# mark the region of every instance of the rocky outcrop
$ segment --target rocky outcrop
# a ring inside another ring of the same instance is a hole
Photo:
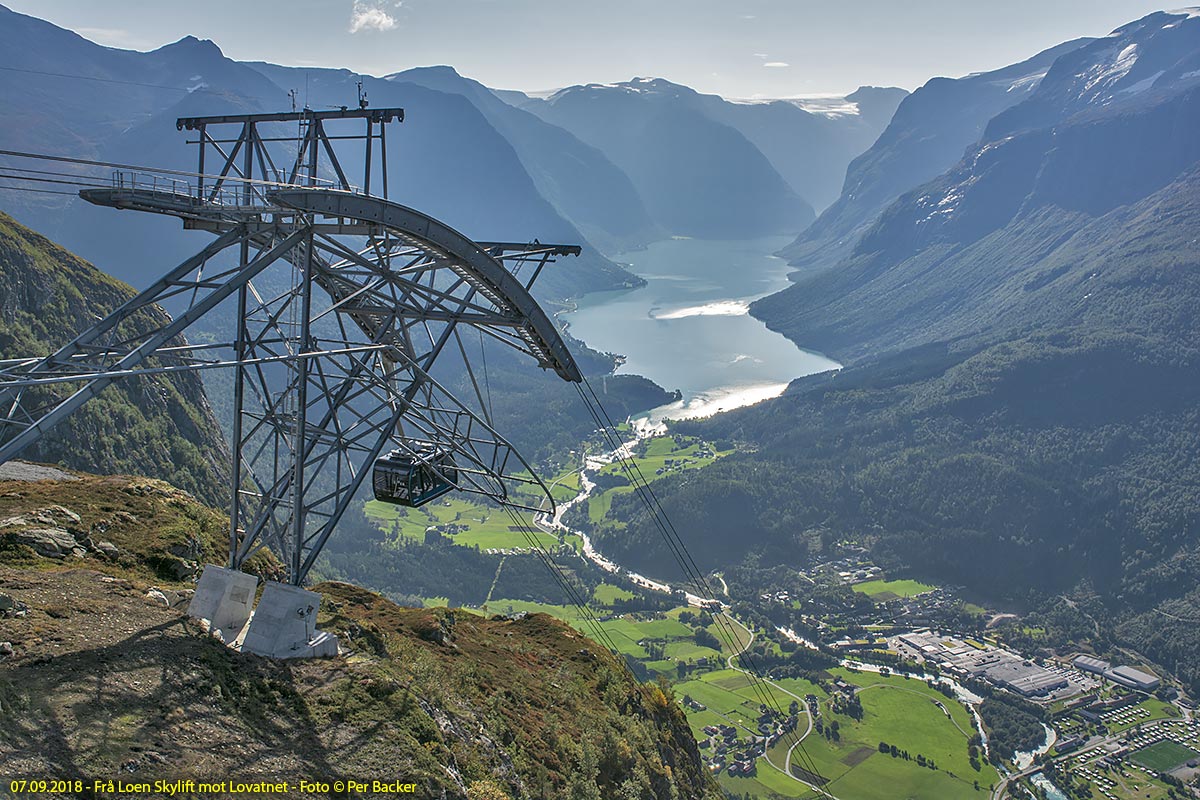
[[[89,529],[85,527],[79,514],[60,505],[52,505],[33,511],[0,518],[0,540],[10,546],[26,546],[41,556],[58,559],[70,557],[81,558],[89,554],[113,560],[119,558],[120,550],[109,541],[94,541],[90,534],[107,530],[107,524],[99,524]],[[179,566],[170,572],[181,580],[193,574],[199,566],[194,561],[189,562],[176,558]]]

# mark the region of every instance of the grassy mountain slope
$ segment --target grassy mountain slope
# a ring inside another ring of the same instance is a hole
[[[616,797],[715,799],[719,794],[703,767],[681,710],[655,686],[639,685],[618,659],[547,615],[511,620],[442,609],[404,609],[347,584],[323,584],[322,628],[337,631],[350,652],[335,659],[285,663],[235,653],[202,634],[184,614],[189,584],[173,582],[158,561],[182,546],[204,561],[217,555],[224,529],[221,517],[165,483],[81,475],[77,481],[0,482],[0,514],[9,519],[54,514],[78,541],[103,537],[120,551],[113,559],[97,553],[57,560],[42,558],[15,540],[28,527],[18,521],[0,534],[0,591],[25,613],[3,621],[16,653],[0,663],[0,760],[28,776],[149,781],[223,777],[293,781],[303,778],[406,781],[418,784],[418,796],[476,800],[507,798]],[[166,599],[145,596],[152,581]]]
[[[62,463],[70,467],[108,472],[142,474],[170,480],[210,502],[222,502],[228,482],[228,457],[224,440],[204,394],[199,377],[193,373],[117,382],[59,425],[24,455],[30,459]],[[133,290],[0,212],[0,351],[5,358],[46,355],[133,295]],[[129,334],[150,324],[160,325],[164,312],[158,311],[127,321],[122,332]],[[68,384],[36,391],[39,398],[63,397],[76,386]]]

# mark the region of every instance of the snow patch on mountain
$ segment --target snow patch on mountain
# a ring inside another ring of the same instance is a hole
[[[1010,92],[1017,91],[1029,91],[1035,88],[1045,76],[1049,68],[1023,77],[1016,80],[1011,83],[1006,91]]]
[[[788,101],[805,111],[833,118],[860,115],[860,110],[858,104],[848,100],[844,97],[802,97],[789,99]]]
[[[1152,75],[1129,86],[1118,90],[1124,94],[1137,94],[1150,89],[1160,76],[1164,74],[1165,70],[1159,70]]]
[[[1118,82],[1127,75],[1137,62],[1139,51],[1138,43],[1132,43],[1127,45],[1116,53],[1116,44],[1108,50],[1108,54],[1115,53],[1115,57],[1110,61],[1103,59],[1099,60],[1092,68],[1080,75],[1084,83],[1083,88],[1083,93],[1091,93],[1093,99],[1099,99],[1104,90]]]

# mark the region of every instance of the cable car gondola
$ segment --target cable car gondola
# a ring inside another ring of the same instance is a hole
[[[373,489],[375,500],[415,508],[456,489],[457,469],[450,454],[439,450],[419,450],[415,456],[397,449],[377,459],[373,469]]]

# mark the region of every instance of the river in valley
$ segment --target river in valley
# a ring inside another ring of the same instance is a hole
[[[617,258],[648,283],[636,289],[589,294],[580,300],[575,309],[563,315],[572,335],[596,349],[625,357],[617,372],[642,375],[669,390],[680,389],[682,400],[645,414],[648,422],[708,415],[780,395],[793,378],[840,368],[838,363],[821,355],[803,350],[747,313],[749,302],[788,286],[786,262],[772,254],[791,241],[786,236],[751,240],[719,241],[679,238],[656,242],[645,250],[621,254]]]

